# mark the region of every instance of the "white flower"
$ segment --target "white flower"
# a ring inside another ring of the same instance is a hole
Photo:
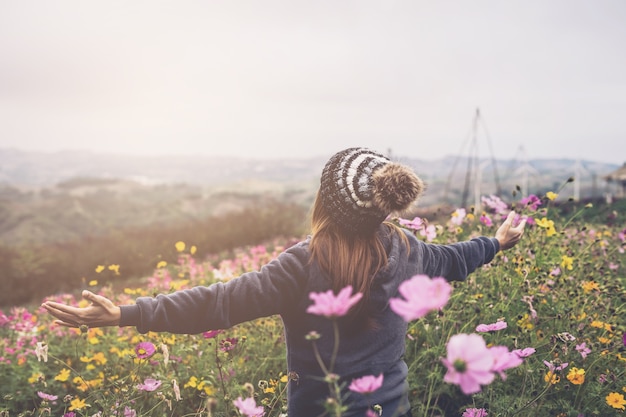
[[[38,359],[39,362],[43,359],[44,363],[48,361],[48,345],[44,342],[37,342],[35,350],[35,353]]]

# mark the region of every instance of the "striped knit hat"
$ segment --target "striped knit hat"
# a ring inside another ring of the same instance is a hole
[[[423,181],[408,167],[391,161],[380,153],[364,148],[350,148],[334,154],[325,166],[321,177],[320,196],[333,221],[348,233],[357,234],[368,234],[374,231],[391,213],[404,211],[415,201],[424,189]]]

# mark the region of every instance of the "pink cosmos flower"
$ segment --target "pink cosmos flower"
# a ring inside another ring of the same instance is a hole
[[[483,408],[477,409],[479,408],[467,408],[462,415],[462,417],[487,417],[488,415],[487,411]]]
[[[135,351],[138,358],[143,359],[148,358],[154,354],[156,350],[155,345],[150,342],[139,342],[135,347]]]
[[[489,324],[480,324],[476,327],[475,331],[480,332],[493,332],[501,330],[507,328],[507,322],[502,320],[498,320],[497,322]]]
[[[585,342],[582,342],[582,343],[575,346],[576,351],[578,351],[581,355],[583,359],[590,353],[591,353],[591,350],[587,347]]]
[[[455,334],[449,340],[447,346],[447,357],[442,359],[443,364],[447,367],[447,372],[444,377],[444,381],[448,383],[459,385],[463,393],[467,395],[479,392],[482,385],[490,384],[496,376],[492,370],[494,363],[494,358],[482,337],[476,334]]]
[[[520,358],[524,358],[530,356],[536,352],[536,349],[531,347],[527,347],[529,348],[520,349],[516,349],[511,352],[517,354]]]
[[[432,310],[436,310],[441,308],[448,302],[453,287],[442,277],[436,277],[432,279],[425,275],[417,275],[399,285],[399,292],[404,298],[394,298],[390,299],[390,308],[408,322],[423,317]]]
[[[162,383],[160,380],[158,380],[151,378],[146,378],[143,384],[141,384],[137,385],[137,389],[144,391],[150,392],[154,391],[160,387]]]
[[[487,215],[486,214],[482,214],[479,219],[481,223],[482,223],[486,226],[489,227],[493,226],[493,222],[491,218]]]
[[[263,406],[257,406],[255,400],[251,398],[242,399],[242,397],[238,397],[233,403],[239,410],[239,412],[245,416],[250,417],[263,417],[265,413]]]
[[[532,194],[527,197],[520,200],[520,203],[526,206],[532,211],[536,211],[541,204],[541,199],[535,195],[533,194]]]
[[[212,330],[202,333],[202,336],[205,338],[210,339],[214,338],[218,335],[224,331],[222,330]]]
[[[488,349],[493,357],[494,361],[491,370],[499,375],[503,381],[506,380],[506,375],[504,371],[518,366],[523,363],[523,359],[514,352],[510,352],[506,346],[494,346]]]
[[[220,341],[220,349],[221,351],[226,352],[230,351],[234,349],[238,343],[238,339],[236,338],[227,338]]]
[[[413,220],[409,220],[401,218],[399,220],[400,225],[401,225],[414,230],[419,230],[423,228],[424,224],[423,220],[419,217],[414,217],[414,219]]]
[[[450,219],[450,223],[457,226],[460,226],[463,222],[466,216],[466,211],[464,208],[460,208],[455,210],[452,214]]]
[[[433,241],[436,237],[437,235],[436,231],[436,227],[433,225],[429,225],[425,228],[424,228],[420,231],[420,235],[426,237],[426,240],[429,242]]]
[[[564,369],[568,366],[569,363],[567,362],[561,363],[560,365],[556,366],[551,362],[545,361],[544,359],[543,363],[548,367],[551,372],[560,371]]]
[[[370,394],[377,390],[382,386],[383,382],[383,375],[382,372],[379,376],[367,375],[359,378],[353,379],[349,387],[351,391],[363,394]]]
[[[481,201],[495,213],[502,215],[508,215],[509,210],[508,204],[506,203],[499,197],[495,195],[491,195],[489,196],[482,196]]]
[[[39,397],[45,400],[50,401],[56,401],[58,398],[58,396],[49,394],[39,391],[38,390],[37,394]]]
[[[124,413],[124,417],[137,417],[137,413],[136,410],[133,409],[128,406],[125,406]]]
[[[341,317],[347,314],[351,307],[355,305],[362,297],[362,293],[357,293],[352,295],[353,286],[348,286],[344,288],[335,296],[331,289],[323,293],[316,293],[312,292],[309,294],[309,298],[314,301],[314,304],[308,307],[307,312],[311,314],[320,315],[329,318],[334,318]]]

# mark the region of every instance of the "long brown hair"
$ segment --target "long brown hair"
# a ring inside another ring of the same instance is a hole
[[[332,288],[336,292],[350,284],[353,288],[353,292],[361,292],[365,301],[369,296],[372,280],[376,273],[387,265],[388,261],[386,251],[378,233],[374,231],[366,234],[355,234],[346,232],[332,220],[318,193],[311,212],[311,227],[312,237],[310,245],[311,261],[317,262],[321,269],[328,274],[332,281]],[[391,223],[385,221],[383,224],[392,232],[398,233],[408,244],[408,240],[398,227]],[[360,309],[358,304],[356,310]]]

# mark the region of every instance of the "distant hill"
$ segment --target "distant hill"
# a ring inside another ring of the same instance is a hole
[[[111,155],[83,152],[67,152],[47,153],[0,149],[0,244],[10,245],[18,243],[28,244],[66,241],[89,235],[101,235],[121,228],[171,224],[200,219],[250,207],[272,200],[309,206],[314,198],[325,159],[321,157],[305,159],[279,160],[203,157],[199,156],[147,157]],[[496,161],[496,170],[488,160],[480,161],[482,178],[480,195],[498,194],[506,201],[526,191],[537,194],[558,190],[570,178],[580,174],[578,181],[566,185],[560,192],[562,199],[577,195],[582,198],[600,197],[608,190],[603,176],[617,168],[614,164],[560,159],[527,161],[503,160]],[[475,185],[471,183],[466,186],[467,158],[449,157],[436,160],[420,160],[400,157],[395,159],[413,167],[427,184],[427,191],[420,201],[420,207],[460,206],[465,196],[466,207],[475,202]]]
[[[75,178],[105,178],[128,179],[147,184],[178,183],[212,186],[251,180],[285,182],[317,181],[326,160],[324,156],[299,159],[255,159],[197,156],[136,156],[96,153],[82,151],[34,152],[0,148],[0,183],[12,185],[37,186],[50,186]],[[496,160],[496,165],[504,179],[511,176],[525,164],[532,170],[531,177],[563,177],[574,174],[577,162],[586,176],[601,176],[617,168],[615,164],[584,160],[579,162],[569,159],[534,159],[524,163],[517,160]],[[412,166],[425,178],[439,181],[448,177],[452,171],[463,176],[467,163],[467,158],[451,156],[434,160],[425,160],[395,156],[394,159]],[[491,175],[491,167],[487,167],[484,174],[486,178]]]
[[[29,186],[50,186],[74,178],[105,178],[128,179],[147,184],[181,183],[210,186],[249,180],[278,181],[282,182],[310,180],[318,175],[324,162],[321,158],[294,160],[253,159],[195,156],[163,156],[145,157],[73,151],[47,153],[43,152],[31,152],[0,148],[0,183]]]

